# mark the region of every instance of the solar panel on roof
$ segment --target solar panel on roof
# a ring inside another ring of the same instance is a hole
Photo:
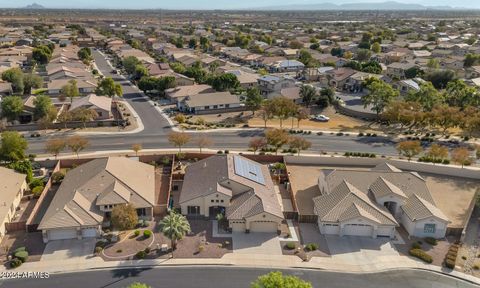
[[[261,168],[260,164],[255,163],[251,161],[249,161],[239,156],[234,156],[234,171],[236,175],[243,177],[260,184],[265,185],[265,181]]]

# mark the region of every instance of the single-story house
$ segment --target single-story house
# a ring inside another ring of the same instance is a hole
[[[234,231],[249,232],[277,232],[284,218],[278,196],[275,191],[268,167],[238,155],[230,155],[215,155],[192,164],[186,168],[184,180],[179,198],[179,203],[182,214],[192,217],[202,216],[211,218],[215,218],[217,214],[224,214],[229,224],[229,228]]]
[[[6,233],[6,223],[12,222],[15,218],[15,213],[20,202],[25,192],[28,188],[26,181],[26,175],[18,173],[13,170],[2,167],[0,167],[0,177],[1,181],[0,188],[0,200],[2,204],[0,207],[0,241]]]
[[[155,174],[153,166],[123,157],[109,157],[96,159],[76,167],[68,172],[51,202],[38,227],[42,232],[44,243],[52,240],[93,238],[99,236],[103,224],[109,224],[112,209],[117,205],[131,204],[136,208],[138,216],[143,219],[151,220],[153,216],[153,207],[155,203]]]
[[[178,108],[180,108],[180,103],[190,96],[202,93],[208,93],[216,91],[210,86],[205,84],[201,84],[199,85],[192,85],[178,86],[174,88],[166,89],[165,91],[165,97],[171,101],[171,103],[177,104]]]
[[[86,94],[93,93],[97,87],[96,80],[92,78],[92,79],[83,80],[81,79],[76,79],[77,83],[77,86],[79,90],[80,94]],[[57,80],[52,80],[47,83],[47,91],[49,95],[57,95],[61,94],[62,88],[72,79],[55,79]]]
[[[322,234],[333,234],[343,236],[352,236],[385,237],[394,238],[395,228],[401,224],[411,236],[444,238],[449,220],[441,210],[437,208],[424,179],[417,172],[405,172],[387,163],[383,163],[370,170],[325,170],[319,175],[318,184],[321,195],[313,199],[315,213],[318,217],[318,226]]]
[[[217,113],[233,111],[240,111],[245,109],[245,105],[241,101],[239,95],[232,94],[229,92],[214,92],[212,93],[202,93],[188,96],[181,104],[181,110],[191,113],[198,114],[202,114]]]
[[[95,110],[98,115],[97,120],[103,120],[112,118],[112,113],[111,109],[112,105],[112,98],[105,96],[98,96],[95,94],[90,94],[80,98],[74,98],[72,103],[70,106],[69,111],[72,112],[78,111],[80,109],[91,109]]]

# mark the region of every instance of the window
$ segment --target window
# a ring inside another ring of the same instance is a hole
[[[137,215],[141,217],[142,216],[146,216],[146,209],[144,208],[141,208],[137,209]]]
[[[225,107],[228,108],[230,107],[230,104],[225,104]]]
[[[221,203],[224,203],[224,200],[220,200]]]
[[[173,185],[172,190],[174,191],[178,191],[179,186],[177,185]]]
[[[211,203],[214,203],[214,200],[212,198]]]
[[[205,111],[206,110],[210,109],[210,106],[204,106]]]
[[[435,233],[436,229],[436,224],[425,224],[424,227],[424,233]]]
[[[188,206],[187,209],[187,213],[193,215],[199,215],[200,213],[200,207],[198,206]]]
[[[214,105],[213,108],[214,109],[218,109],[218,105]]]
[[[219,203],[219,200],[217,198],[216,203]]]

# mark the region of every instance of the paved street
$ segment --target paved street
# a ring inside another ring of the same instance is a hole
[[[171,130],[168,122],[156,109],[148,100],[142,98],[142,94],[129,81],[125,80],[120,76],[111,73],[112,68],[108,64],[104,57],[99,52],[94,50],[93,53],[97,67],[107,77],[111,77],[116,81],[122,84],[124,93],[124,97],[131,105],[141,118],[144,126],[144,130],[138,133],[132,134],[119,134],[89,135],[90,145],[84,152],[111,150],[127,150],[131,148],[132,144],[141,143],[144,149],[151,149],[172,148],[171,144],[169,144],[166,136]],[[398,155],[391,141],[382,137],[378,137],[367,139],[354,136],[338,136],[329,134],[325,134],[321,136],[314,134],[304,136],[313,143],[310,151],[320,153],[321,151],[338,152],[373,152],[380,155]],[[262,129],[256,130],[232,131],[216,131],[208,133],[215,144],[210,148],[220,150],[247,149],[249,140],[253,137],[263,135]],[[29,153],[37,154],[41,154],[45,153],[45,143],[46,139],[59,136],[42,136],[38,138],[28,138],[29,144]],[[194,148],[196,144],[192,143],[185,146]]]
[[[154,288],[173,287],[186,288],[190,287],[201,288],[222,287],[237,288],[248,288],[253,280],[260,275],[268,273],[270,269],[256,268],[210,267],[164,267],[162,268],[138,269],[108,270],[59,274],[53,275],[48,279],[9,280],[0,283],[0,287],[15,288],[31,287],[42,288],[60,287],[79,288],[106,288],[125,287],[134,282],[141,282],[146,283]],[[417,288],[478,287],[466,282],[438,274],[419,270],[392,271],[372,274],[368,273],[356,274],[329,272],[317,270],[298,270],[290,269],[281,271],[284,273],[294,275],[312,283],[314,287],[343,288],[356,288],[360,287],[377,288],[383,287],[396,288]]]

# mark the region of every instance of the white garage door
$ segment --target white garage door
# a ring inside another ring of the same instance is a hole
[[[393,234],[393,229],[395,228],[389,227],[379,227],[377,230],[377,237],[391,237]]]
[[[339,233],[339,225],[331,224],[324,224],[323,227],[325,232],[323,233],[328,234],[338,235]]]
[[[371,225],[359,224],[346,224],[344,228],[344,235],[357,236],[372,236],[373,227]]]
[[[235,222],[233,222],[231,223],[232,231],[239,232],[245,232],[245,223]]]
[[[77,233],[75,229],[58,229],[54,230],[50,230],[46,233],[48,233],[48,239],[51,240],[58,240],[69,239],[73,239],[77,238]]]
[[[250,222],[250,231],[253,232],[277,232],[278,226],[277,222],[261,221]]]
[[[95,228],[84,228],[86,229],[82,229],[82,238],[93,238],[97,236],[97,229]]]

